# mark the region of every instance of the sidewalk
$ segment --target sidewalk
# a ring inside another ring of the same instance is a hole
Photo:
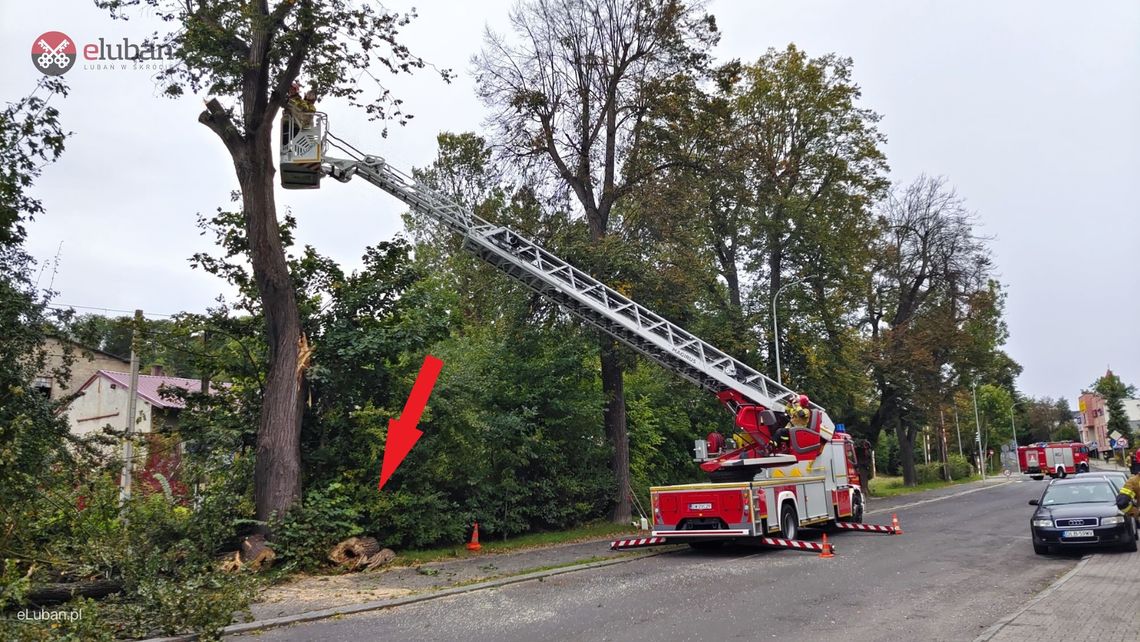
[[[977,638],[974,642],[1020,642],[1027,639],[1060,637],[1077,640],[1096,640],[1100,642],[1132,642],[1140,639],[1140,614],[1136,606],[1140,591],[1140,553],[1106,551],[1089,554],[1073,569],[1019,610],[997,623]],[[1093,463],[1093,470],[1129,470],[1125,467],[1101,461]]]
[[[645,553],[609,551],[608,542],[619,537],[607,537],[588,541],[539,547],[494,554],[482,554],[450,560],[427,563],[417,567],[398,567],[380,571],[328,575],[302,576],[286,584],[271,587],[265,590],[251,607],[253,620],[264,620],[333,608],[344,604],[369,602],[398,598],[541,570],[640,555]]]
[[[1100,642],[1133,642],[1140,639],[1140,615],[1135,604],[1140,593],[1140,553],[1102,552],[1087,556],[1073,569],[1020,610],[1000,621],[980,636],[974,642],[1019,642],[1032,639],[1096,640]]]

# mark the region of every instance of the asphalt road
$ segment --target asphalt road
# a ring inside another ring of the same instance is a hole
[[[833,634],[847,640],[971,640],[1000,618],[1014,611],[1078,562],[1079,556],[1041,557],[1033,553],[1028,533],[1029,499],[1039,496],[1046,482],[1023,481],[987,486],[975,492],[941,491],[947,498],[929,502],[930,495],[870,505],[869,522],[889,523],[891,509],[897,508],[904,534],[896,536],[843,532],[829,536],[837,548],[837,557],[823,560],[812,553],[739,547],[713,552],[680,551],[589,571],[583,571],[370,613],[270,630],[257,634],[259,641],[326,640],[356,642],[371,640],[599,640],[820,639]]]

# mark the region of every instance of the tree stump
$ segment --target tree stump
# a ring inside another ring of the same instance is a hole
[[[376,539],[371,537],[352,537],[335,545],[330,551],[328,556],[330,560],[337,564],[345,567],[349,570],[356,570],[359,566],[368,562],[369,558],[380,552],[380,546]]]
[[[242,542],[240,557],[240,562],[254,571],[270,567],[276,556],[274,551],[267,545],[264,535],[260,534],[256,534],[245,538]]]
[[[238,571],[242,569],[243,565],[240,551],[233,551],[225,554],[218,559],[219,566],[219,570],[226,573],[230,573]]]

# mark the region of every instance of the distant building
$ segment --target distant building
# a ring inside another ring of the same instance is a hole
[[[126,372],[98,370],[79,389],[80,395],[70,403],[66,411],[72,434],[82,434],[98,430],[109,424],[117,430],[125,429],[128,408],[130,375]],[[163,376],[160,368],[155,368],[154,374],[148,375],[140,374],[138,382],[135,431],[139,433],[170,432],[176,430],[178,414],[184,407],[182,400],[163,393],[164,389],[175,388],[193,392],[201,391],[201,382],[197,379]]]
[[[1123,402],[1125,413],[1129,422],[1130,432],[1134,435],[1140,434],[1140,399],[1124,399]]]
[[[1080,441],[1098,450],[1107,450],[1109,446],[1109,438],[1107,429],[1108,417],[1105,399],[1093,392],[1084,392],[1079,397],[1080,419],[1077,424],[1080,435]]]
[[[37,376],[33,383],[34,388],[54,401],[75,392],[99,370],[107,370],[116,371],[129,369],[130,363],[128,359],[82,345],[72,341],[55,337],[48,337],[44,344],[47,359],[45,370]],[[63,365],[67,351],[70,351],[73,361],[70,367],[70,377],[64,386],[59,384],[50,373]]]

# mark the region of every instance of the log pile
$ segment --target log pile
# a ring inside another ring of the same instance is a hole
[[[395,557],[395,553],[390,549],[382,549],[376,539],[371,537],[351,537],[337,544],[330,550],[328,557],[331,561],[345,568],[350,571],[363,570],[371,571],[392,561]]]

